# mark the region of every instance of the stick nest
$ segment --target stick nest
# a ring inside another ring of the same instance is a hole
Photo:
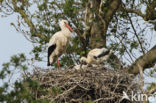
[[[45,70],[41,69],[37,71],[36,70],[32,76],[32,79],[38,81],[41,87],[49,92],[48,94],[40,93],[37,94],[37,98],[48,98],[51,102],[60,103],[94,103],[119,103],[123,95],[123,91],[130,95],[131,91],[137,91],[137,86],[135,82],[134,84],[134,79],[133,75],[131,75],[122,71],[117,71],[106,69],[106,68],[102,66],[103,67],[95,67],[97,68],[89,67],[85,69],[79,70],[70,69],[62,70],[57,71],[49,69]]]

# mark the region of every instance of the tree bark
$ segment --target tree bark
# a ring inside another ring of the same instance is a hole
[[[132,74],[137,75],[139,73],[139,69],[138,65],[140,65],[143,69],[143,71],[148,68],[150,68],[154,66],[156,62],[156,45],[144,55],[139,57],[131,66],[127,67],[128,72]]]
[[[103,1],[100,0],[95,0],[93,1],[94,5],[93,7],[95,11],[95,15],[92,27],[91,26],[91,31],[90,36],[91,34],[90,44],[91,48],[95,48],[101,46],[107,47],[106,46],[106,35],[109,23],[111,22],[113,15],[114,15],[121,4],[121,0],[109,0],[105,3],[103,4],[105,5],[101,6],[101,2]],[[102,14],[100,11],[101,9],[105,9],[106,10],[102,11]],[[108,4],[110,5],[107,5]]]

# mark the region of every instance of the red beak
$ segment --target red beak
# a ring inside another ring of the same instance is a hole
[[[67,24],[64,25],[72,32],[74,32],[72,28]]]

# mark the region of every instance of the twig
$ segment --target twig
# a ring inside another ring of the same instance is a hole
[[[140,74],[140,88],[143,94],[144,93],[145,95],[145,90],[143,89],[144,85],[143,70],[142,67],[138,64],[137,63]]]
[[[61,94],[60,94],[51,101],[51,102],[54,101],[62,96],[66,95],[68,93],[72,90],[76,88],[78,86],[76,85],[71,88],[67,90]]]
[[[145,53],[145,52],[141,42],[139,37],[135,29],[132,21],[127,11],[125,10],[126,12],[131,25],[134,32],[134,34],[136,37],[138,41],[140,46],[143,53],[144,55]],[[124,4],[123,4],[124,6],[126,5]],[[125,7],[123,8],[125,9]]]

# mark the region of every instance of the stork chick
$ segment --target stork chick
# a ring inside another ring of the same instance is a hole
[[[51,38],[48,45],[48,61],[47,65],[49,66],[53,64],[56,60],[57,59],[58,64],[58,68],[60,68],[59,56],[61,56],[65,51],[68,44],[71,39],[73,30],[72,29],[68,24],[68,21],[66,20],[61,20],[59,24],[61,29],[61,31],[56,32]]]
[[[112,50],[109,50],[105,48],[96,48],[90,51],[89,52],[86,59],[86,57],[81,57],[80,62],[83,63],[87,63],[89,67],[92,63],[99,64],[107,60],[112,53]]]

